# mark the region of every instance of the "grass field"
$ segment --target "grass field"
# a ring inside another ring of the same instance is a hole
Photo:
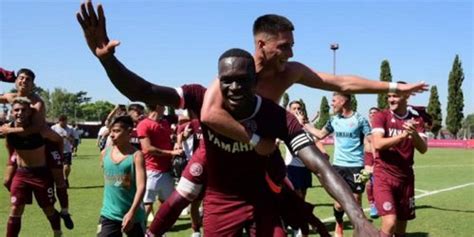
[[[452,149],[431,149],[424,155],[417,154],[415,160],[417,207],[417,218],[409,223],[408,228],[409,237],[419,237],[474,236],[474,150]],[[95,140],[84,140],[79,149],[79,154],[73,161],[73,167],[70,179],[71,188],[69,192],[70,202],[70,210],[76,225],[74,230],[70,231],[63,228],[65,236],[95,236],[102,199],[102,187],[103,181],[102,172],[98,164],[98,152],[95,146]],[[48,223],[38,206],[34,204],[26,208],[22,223],[21,236],[27,237],[34,236],[53,236]],[[335,223],[332,218],[332,200],[319,185],[316,178],[313,183],[314,187],[308,190],[308,201],[318,204],[315,210],[320,218],[324,220],[331,231]],[[4,234],[9,210],[9,193],[3,187],[0,192],[0,233]],[[191,234],[189,217],[180,218],[172,231],[167,234],[168,237],[187,236]],[[1,162],[5,162],[6,155],[2,139],[0,147]],[[345,232],[345,236],[352,236],[349,226]],[[381,220],[375,220],[374,225],[379,226]],[[364,197],[364,207],[367,207],[367,201]],[[332,146],[327,149],[332,155]]]

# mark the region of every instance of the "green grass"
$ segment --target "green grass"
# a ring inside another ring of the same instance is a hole
[[[416,200],[417,210],[417,218],[408,224],[408,236],[416,237],[474,236],[474,184],[444,192],[433,193]],[[95,145],[95,140],[84,140],[79,149],[79,156],[73,159],[73,167],[70,179],[71,188],[69,192],[70,202],[70,210],[76,225],[74,230],[70,231],[63,228],[65,236],[95,236],[102,199],[102,187],[103,181],[102,174],[98,161],[99,153]],[[452,149],[430,149],[426,155],[417,154],[415,159],[416,189],[422,190],[415,195],[431,192],[465,184],[474,183],[474,150]],[[40,208],[35,204],[27,206],[23,218],[21,236],[52,236],[49,225]],[[314,178],[313,187],[308,190],[308,201],[317,204],[315,211],[322,220],[332,217],[332,200],[319,185],[318,181]],[[0,235],[4,234],[9,210],[9,194],[5,188],[0,190]],[[180,218],[173,230],[166,235],[170,237],[187,236],[191,234],[189,217]],[[6,151],[1,144],[0,152],[3,163],[6,158]],[[345,230],[345,236],[351,236],[350,227]],[[333,228],[333,221],[326,222],[329,228]],[[375,220],[373,224],[380,227],[380,220]],[[328,147],[328,152],[332,155],[332,147]],[[364,195],[364,207],[368,206]]]

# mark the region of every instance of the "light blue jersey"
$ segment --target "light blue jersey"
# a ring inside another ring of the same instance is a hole
[[[364,167],[364,139],[371,131],[368,121],[357,112],[353,112],[352,116],[346,118],[341,115],[332,116],[324,128],[328,132],[333,134],[334,138],[334,145],[335,147],[333,165],[347,167]]]

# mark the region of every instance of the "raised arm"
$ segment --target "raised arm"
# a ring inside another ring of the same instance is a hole
[[[390,87],[390,83],[376,80],[369,80],[360,76],[350,75],[340,75],[336,76],[332,74],[320,72],[316,72],[304,65],[299,63],[294,63],[298,75],[295,82],[314,88],[317,88],[330,91],[336,91],[346,93],[387,93]],[[420,83],[397,84],[392,84],[396,86],[394,91],[406,94],[411,94],[420,93],[428,90],[429,85],[424,82],[418,82]]]
[[[182,151],[181,149],[171,150],[167,150],[158,148],[152,145],[149,138],[147,137],[142,137],[141,139],[140,137],[140,142],[142,149],[142,151],[146,154],[151,154],[155,156],[174,156],[179,155],[183,152]]]
[[[114,55],[115,49],[120,43],[115,40],[110,41],[107,35],[106,28],[106,22],[103,7],[99,4],[97,8],[97,15],[93,5],[89,0],[81,4],[81,9],[76,15],[77,19],[83,30],[86,41],[93,54],[99,59],[109,78],[116,88],[124,95],[132,101],[140,101],[149,104],[160,104],[174,107],[178,107],[180,99],[174,88],[156,85],[145,80],[126,68]]]
[[[201,109],[201,122],[205,124],[215,131],[216,131],[225,136],[233,139],[239,141],[247,143],[251,140],[251,134],[248,133],[243,125],[236,121],[227,111],[222,108],[223,100],[221,92],[219,88],[219,80],[215,79],[205,94],[203,105]]]
[[[34,101],[31,105],[34,111],[32,116],[31,125],[26,127],[2,127],[2,134],[15,133],[24,133],[28,134],[41,132],[41,130],[46,126],[45,118],[46,114],[43,100],[37,95],[31,95]],[[11,103],[16,96],[10,93],[9,95],[5,95],[2,97],[0,97],[0,101],[6,100],[7,102]]]
[[[322,153],[314,146],[306,146],[298,151],[298,157],[302,160],[306,167],[312,171],[316,175],[327,192],[336,200],[341,204],[355,228],[355,236],[378,236],[378,232],[365,217],[359,205],[354,198],[349,187],[336,172]]]

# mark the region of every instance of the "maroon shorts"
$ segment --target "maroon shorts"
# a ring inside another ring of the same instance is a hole
[[[49,168],[44,167],[32,168],[23,168],[19,167],[16,171],[12,181],[11,190],[11,201],[12,205],[16,206],[28,204],[32,204],[32,194],[34,194],[37,202],[39,206],[43,208],[49,206],[54,205],[55,201],[53,185],[53,180]]]
[[[415,218],[415,209],[414,186],[414,177],[409,178],[402,180],[381,176],[374,177],[373,193],[376,207],[380,216],[389,215],[389,214],[396,215],[398,220],[411,220]]]
[[[277,237],[286,236],[279,215],[279,209],[277,205],[277,200],[274,193],[267,189],[259,192],[258,197],[251,198],[248,200],[244,200],[231,195],[227,195],[219,194],[210,190],[206,190],[206,195],[204,201],[204,216],[203,220],[204,232],[208,236],[215,237],[226,236],[242,236],[242,232],[245,228],[249,236],[263,237],[270,236]]]

